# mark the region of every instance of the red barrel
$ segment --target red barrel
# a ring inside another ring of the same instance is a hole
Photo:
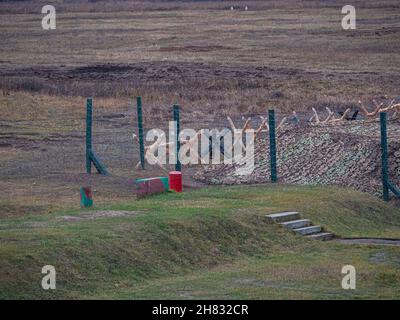
[[[175,190],[177,192],[182,192],[182,173],[178,171],[171,171],[173,172],[169,172],[169,187],[171,190]]]

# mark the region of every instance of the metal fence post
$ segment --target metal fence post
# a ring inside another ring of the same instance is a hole
[[[380,115],[381,138],[381,142],[382,164],[382,173],[383,195],[383,199],[386,201],[390,200],[389,199],[388,172],[388,160],[387,139],[387,116],[386,112],[381,112]]]
[[[138,97],[137,98],[137,112],[138,128],[139,148],[140,156],[140,160],[142,169],[145,169],[145,156],[143,130],[143,122],[142,105],[142,101],[140,96]]]
[[[175,170],[177,171],[181,171],[181,164],[179,160],[180,140],[179,141],[180,125],[179,106],[180,105],[174,105],[173,108],[173,119],[176,124],[176,149],[175,147],[176,153],[176,159]]]
[[[92,140],[92,98],[87,98],[86,111],[86,172],[90,174],[91,172],[91,160]]]
[[[270,155],[270,160],[271,178],[271,182],[273,183],[277,182],[277,171],[276,150],[276,142],[275,121],[275,114],[274,110],[270,110],[268,111],[269,123],[269,133]]]

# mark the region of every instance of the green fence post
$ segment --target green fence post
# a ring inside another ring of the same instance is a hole
[[[277,182],[277,172],[276,151],[276,142],[275,121],[275,114],[274,110],[270,110],[268,111],[269,121],[269,132],[270,152],[271,182],[273,183]]]
[[[179,141],[180,126],[179,107],[179,105],[174,105],[173,108],[173,119],[176,124],[176,149],[175,147],[176,153],[176,159],[175,170],[177,171],[181,171],[181,164],[179,160],[180,140]]]
[[[92,98],[87,98],[86,113],[86,170],[89,175],[91,172],[91,160],[92,140]]]
[[[143,122],[142,105],[141,96],[137,97],[137,110],[138,128],[139,148],[140,156],[140,160],[142,169],[145,169],[145,153],[144,146],[143,127]]]
[[[380,115],[381,137],[381,142],[382,164],[382,173],[383,195],[383,199],[386,201],[390,200],[389,199],[388,172],[388,160],[387,139],[387,116],[386,112],[381,112]]]

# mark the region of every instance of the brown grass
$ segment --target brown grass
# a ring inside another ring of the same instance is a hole
[[[77,203],[75,191],[86,181],[80,175],[84,170],[84,118],[86,97],[93,96],[95,105],[96,146],[113,173],[126,176],[152,174],[132,172],[137,153],[133,149],[130,133],[135,127],[135,97],[140,94],[143,98],[146,126],[162,126],[171,118],[171,105],[177,103],[181,104],[183,121],[190,121],[200,128],[225,119],[226,115],[236,116],[265,113],[271,106],[285,113],[293,110],[306,111],[312,107],[342,109],[355,104],[357,100],[370,101],[375,97],[380,101],[398,96],[400,82],[399,1],[354,1],[357,10],[357,31],[341,30],[341,1],[292,1],[234,1],[237,8],[249,5],[250,11],[228,10],[232,2],[148,1],[100,2],[76,1],[69,3],[57,2],[57,30],[45,31],[41,29],[40,2],[0,3],[1,44],[0,49],[0,188],[5,191],[0,196],[1,201],[49,206],[56,198],[62,203]],[[104,181],[96,201],[107,201],[119,194],[124,199],[131,194],[123,187],[113,190]],[[111,120],[104,116],[122,114],[122,118]],[[43,175],[42,183],[31,189],[33,183]]]
[[[20,15],[3,14],[0,24],[3,39],[0,51],[0,87],[7,91],[24,91],[63,96],[130,98],[141,94],[149,104],[159,109],[176,101],[195,114],[261,112],[271,105],[284,111],[303,110],[337,101],[339,107],[354,103],[360,98],[367,101],[385,95],[392,97],[397,95],[400,83],[399,70],[399,12],[393,9],[398,5],[397,1],[373,2],[359,2],[357,31],[343,31],[340,25],[341,15],[339,1],[279,2],[270,1],[249,3],[249,12],[225,10],[227,2],[195,2],[126,2],[114,4],[115,12],[110,13],[103,2],[90,3],[81,1],[70,4],[60,4],[56,31],[41,31],[41,15],[28,13]],[[30,8],[31,4],[2,4],[0,7]],[[144,6],[142,11],[124,9],[128,6]],[[80,8],[80,12],[74,12],[74,8]]]

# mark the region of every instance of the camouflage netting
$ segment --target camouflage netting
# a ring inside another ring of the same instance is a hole
[[[380,139],[380,127],[378,121],[363,121],[359,120],[339,124],[304,126],[290,125],[277,133],[277,162],[279,182],[306,185],[336,185],[350,187],[376,195],[381,195],[381,162]],[[268,138],[264,134],[257,138],[255,145],[255,169],[250,175],[242,176],[236,175],[236,165],[215,165],[205,167],[195,175],[195,179],[211,184],[265,183],[270,181],[269,145]],[[388,122],[389,154],[389,168],[390,178],[396,185],[400,186],[400,126],[398,122]]]

